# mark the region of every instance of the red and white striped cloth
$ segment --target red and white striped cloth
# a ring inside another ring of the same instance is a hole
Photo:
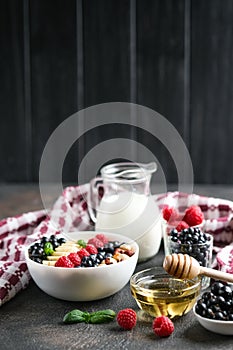
[[[76,187],[67,187],[58,199],[49,213],[44,210],[26,213],[19,216],[5,219],[0,222],[0,306],[15,296],[18,292],[27,287],[30,277],[25,261],[25,257],[24,253],[25,247],[43,236],[47,236],[64,232],[89,230],[93,228],[87,209],[87,196],[89,189],[89,184]],[[205,230],[213,234],[215,245],[224,247],[219,254],[224,253],[224,255],[219,255],[218,264],[222,270],[233,273],[233,246],[228,245],[233,242],[233,204],[231,201],[195,195],[189,195],[182,193],[172,192],[161,195],[154,196],[155,200],[161,208],[167,204],[172,205],[181,209],[194,204],[201,206],[205,216]],[[223,250],[227,248],[227,255]]]

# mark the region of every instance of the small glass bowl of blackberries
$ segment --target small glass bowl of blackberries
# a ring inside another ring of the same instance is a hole
[[[202,326],[211,331],[216,333],[229,335],[233,335],[233,288],[232,284],[220,281],[215,281],[211,286],[209,291],[204,292],[201,297],[196,303],[193,308],[193,312]]]
[[[207,267],[211,266],[212,262],[213,238],[213,236],[207,233],[203,232],[201,228],[197,227],[190,227],[179,231],[176,229],[172,229],[168,238],[168,254],[178,254],[180,253],[189,255],[196,259],[200,265],[200,266]],[[209,277],[204,276],[202,279],[202,289],[209,287],[210,281]]]

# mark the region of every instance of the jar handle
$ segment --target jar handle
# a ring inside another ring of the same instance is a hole
[[[101,186],[103,189],[103,181],[102,177],[96,177],[90,181],[90,187],[87,198],[88,206],[88,210],[90,217],[94,224],[96,224],[97,219],[96,218],[96,214],[97,208],[102,197],[101,193],[100,192],[100,187],[99,185],[101,182],[102,186]]]

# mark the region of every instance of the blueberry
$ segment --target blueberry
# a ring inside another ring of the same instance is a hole
[[[113,254],[115,249],[113,243],[112,242],[108,242],[108,243],[104,245],[104,246],[106,253],[112,253]]]
[[[66,242],[66,239],[64,238],[60,238],[57,240],[59,244],[60,245]]]
[[[211,308],[208,308],[205,313],[205,317],[211,319],[215,318],[216,313],[215,315],[213,311]]]
[[[114,241],[113,242],[112,241],[114,248],[118,248],[124,243],[120,243],[119,241]]]
[[[171,229],[170,235],[173,237],[177,237],[178,236],[178,232],[177,229],[173,229],[172,231]]]
[[[99,253],[96,255],[96,259],[98,259],[101,263],[102,259],[103,261],[105,257],[105,252],[101,252],[103,253]]]
[[[199,239],[198,235],[196,234],[194,235],[193,235],[192,239],[194,244],[197,244]]]
[[[32,260],[40,264],[42,264],[42,259],[41,259],[38,257],[34,257]]]
[[[42,237],[41,242],[43,245],[50,240],[49,239],[48,237],[47,237]]]
[[[211,286],[211,290],[213,294],[217,296],[218,295],[219,295],[220,288],[221,289],[224,285],[224,284],[220,282],[216,282]]]
[[[220,290],[220,295],[223,295],[226,300],[232,300],[232,294],[233,294],[231,289],[230,286],[224,285]]]
[[[222,312],[217,312],[213,315],[215,315],[215,319],[218,320],[224,320],[225,318]]]
[[[91,254],[89,257],[89,258],[94,264],[96,262],[97,254]]]

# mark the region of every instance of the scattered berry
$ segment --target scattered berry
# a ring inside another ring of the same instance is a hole
[[[134,327],[135,327],[137,321],[137,317],[136,313],[133,309],[127,308],[118,312],[117,317],[117,321],[120,327],[126,330],[130,330]]]
[[[93,245],[92,244],[88,244],[85,248],[90,254],[97,254],[98,253],[98,249]]]
[[[166,206],[163,210],[163,218],[167,221],[172,220],[172,221],[176,220],[179,216],[178,211],[173,207]]]
[[[168,317],[164,316],[160,316],[156,318],[155,318],[153,322],[152,326],[154,333],[160,337],[166,337],[170,336],[173,333],[174,329],[174,325],[173,323]]]
[[[85,248],[81,248],[83,249],[80,249],[77,253],[81,259],[85,256],[89,256],[90,254]]]
[[[200,207],[194,205],[186,209],[184,218],[182,219],[190,226],[194,226],[198,225],[202,223],[204,219],[204,216],[202,212]]]
[[[81,264],[81,260],[80,256],[76,253],[70,253],[67,257],[69,258],[67,259],[71,259],[69,260],[73,263],[74,267],[80,266]]]
[[[94,237],[95,238],[92,238],[88,240],[88,244],[92,244],[93,245],[97,248],[103,247],[104,245],[104,243],[100,240],[98,238]]]
[[[106,243],[108,243],[108,238],[103,234],[97,234],[95,237],[105,244]]]
[[[60,267],[73,268],[74,266],[74,265],[71,261],[67,256],[62,256],[56,261],[55,266],[56,267]]]

